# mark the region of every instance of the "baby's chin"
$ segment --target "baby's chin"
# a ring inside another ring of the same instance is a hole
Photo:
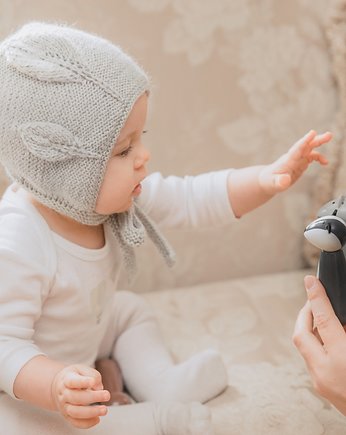
[[[103,206],[103,207],[100,205],[96,206],[95,211],[97,213],[104,216],[108,216],[113,214],[117,214],[129,211],[133,205],[135,197],[136,196],[130,196],[128,200],[120,205],[114,206],[115,207],[107,206]]]
[[[115,214],[124,213],[130,210],[132,207],[134,203],[135,197],[132,197],[130,201],[126,204],[120,207],[118,207],[112,210],[108,213],[106,214],[112,215],[110,214]]]

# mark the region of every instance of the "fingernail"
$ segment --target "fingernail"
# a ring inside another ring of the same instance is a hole
[[[316,285],[317,284],[317,280],[314,276],[310,275],[306,276],[305,276],[304,280],[305,288],[309,291],[313,289]]]

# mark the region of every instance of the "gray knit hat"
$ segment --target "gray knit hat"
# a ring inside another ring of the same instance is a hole
[[[173,254],[166,242],[146,215],[135,205],[127,212],[106,216],[95,213],[96,202],[108,161],[119,134],[134,104],[140,95],[149,90],[149,81],[143,70],[127,55],[120,48],[97,36],[66,26],[34,22],[25,25],[0,44],[0,159],[11,179],[15,180],[45,205],[84,224],[96,225],[109,220],[122,248],[127,268],[132,272],[135,267],[133,247],[141,244],[144,240],[145,229],[169,263],[173,263]]]

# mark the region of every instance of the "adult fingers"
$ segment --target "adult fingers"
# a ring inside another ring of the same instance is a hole
[[[323,346],[316,337],[313,332],[313,319],[311,309],[308,301],[300,311],[297,318],[294,330],[293,339],[295,345],[303,357],[310,371],[312,370],[315,362],[320,360],[325,356],[325,352]]]
[[[336,316],[331,304],[321,283],[316,277],[310,275],[305,277],[304,282],[314,319],[314,323],[317,328],[326,350],[330,351],[334,349],[340,349],[340,344],[344,345],[346,338],[344,330],[340,322]]]

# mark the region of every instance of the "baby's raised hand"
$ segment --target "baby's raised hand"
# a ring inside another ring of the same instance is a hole
[[[259,182],[264,191],[271,195],[285,190],[295,183],[313,161],[316,161],[323,165],[328,163],[327,158],[314,149],[328,142],[332,139],[332,134],[328,132],[319,135],[313,130],[312,130],[298,141],[283,155],[273,163],[264,167],[259,174]]]
[[[56,375],[52,384],[52,398],[58,410],[63,416],[68,421],[74,426],[78,428],[89,428],[99,423],[100,417],[107,414],[107,407],[104,405],[98,405],[95,403],[106,402],[110,399],[110,393],[103,389],[102,381],[100,373],[94,369],[83,365],[71,365],[63,369]]]

